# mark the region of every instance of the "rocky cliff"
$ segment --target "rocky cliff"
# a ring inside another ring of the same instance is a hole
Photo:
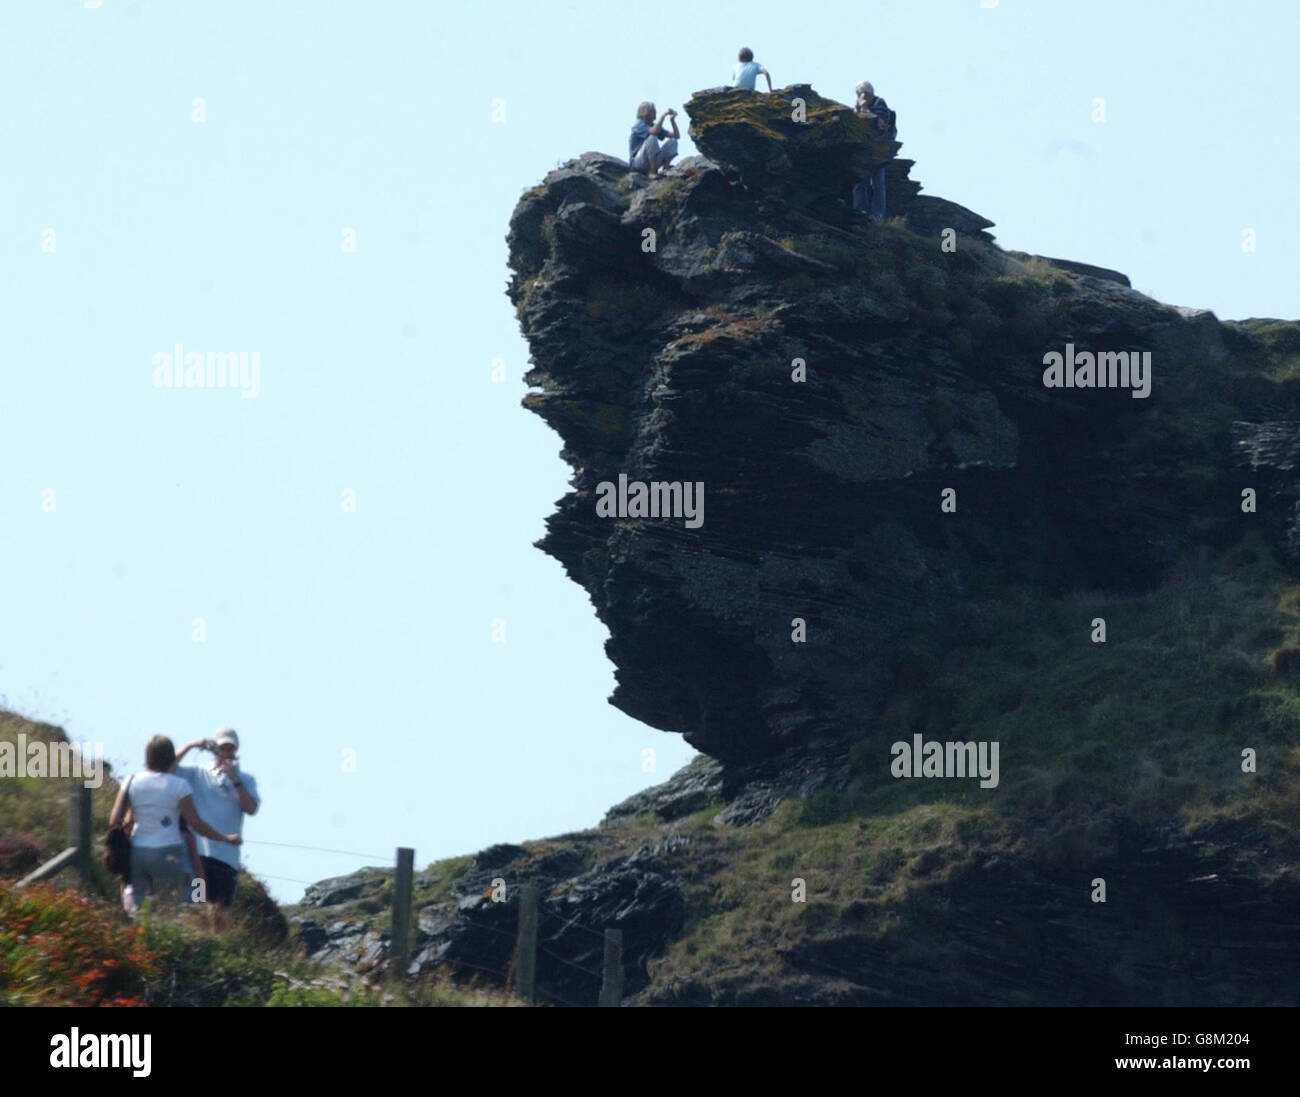
[[[618,672],[613,704],[732,766],[865,734],[891,685],[898,639],[919,620],[937,626],[971,586],[990,577],[1045,589],[1139,589],[1154,583],[1207,526],[1240,512],[1226,439],[1232,416],[1213,423],[1213,403],[1237,395],[1252,420],[1293,415],[1295,394],[1228,367],[1232,353],[1257,343],[1248,326],[1220,324],[1211,313],[1165,306],[1131,289],[1125,276],[1081,264],[1004,253],[988,242],[989,221],[953,203],[919,194],[907,160],[888,159],[888,223],[870,224],[847,201],[855,178],[899,147],[873,145],[864,122],[844,106],[798,86],[771,97],[736,91],[696,95],[687,105],[692,137],[704,154],[650,185],[612,158],[592,153],[555,171],[521,199],[510,224],[511,296],[533,353],[528,405],[559,432],[575,479],[541,543],[589,593],[611,636],[606,649]],[[1150,351],[1154,369],[1151,396],[1135,399],[1131,390],[1044,387],[1043,355],[1071,345],[1095,351]],[[630,480],[702,482],[707,511],[700,529],[661,519],[610,520],[597,514],[595,490],[624,473]],[[1171,437],[1171,419],[1210,418],[1199,438]],[[806,622],[806,643],[791,643],[793,619]],[[955,513],[941,511],[941,491],[955,490]],[[791,121],[794,100],[806,103],[806,122]]]
[[[685,107],[701,155],[652,183],[598,152],[563,165],[522,196],[509,223],[510,295],[533,354],[526,405],[556,429],[574,476],[540,543],[588,593],[608,632],[618,708],[656,728],[681,733],[706,755],[665,785],[614,808],[600,828],[432,866],[422,877],[415,973],[449,965],[461,977],[504,978],[516,907],[490,900],[493,879],[538,885],[544,898],[539,983],[554,1001],[594,1002],[601,927],[624,927],[628,1001],[644,1003],[1300,1003],[1297,812],[1300,789],[1300,590],[1294,578],[1300,422],[1300,324],[1269,320],[1234,322],[1150,300],[1111,269],[1000,250],[981,215],[922,192],[896,142],[879,140],[851,110],[801,85],[769,96],[728,90],[697,94]],[[364,970],[383,959],[385,930],[356,911],[383,909],[382,873],[315,888],[296,917],[313,952]],[[1001,782],[899,780],[891,771],[891,743],[914,736],[1001,743]],[[649,515],[610,494],[619,482],[699,487],[703,513]],[[886,163],[888,218],[878,224],[851,210],[850,187],[876,163]],[[1110,361],[1112,385],[1089,384],[1083,354]],[[1051,353],[1067,361],[1072,388],[1044,384]]]

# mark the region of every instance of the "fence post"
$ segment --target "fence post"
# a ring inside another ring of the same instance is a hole
[[[602,1007],[618,1007],[621,1003],[623,989],[622,930],[607,928],[604,932],[604,958],[601,990],[598,1004]]]
[[[393,887],[390,945],[390,971],[393,976],[404,976],[409,964],[414,852],[412,848],[398,847]]]
[[[75,865],[80,875],[83,885],[88,885],[92,878],[91,851],[91,790],[81,782],[76,782],[69,791],[69,807],[68,836],[69,846],[76,849]]]
[[[539,888],[533,884],[523,884],[520,889],[515,966],[515,992],[527,1002],[533,1003],[535,994],[535,975],[538,926]]]

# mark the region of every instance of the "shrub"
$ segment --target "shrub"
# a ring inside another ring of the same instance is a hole
[[[141,933],[150,950],[167,957],[165,977],[150,981],[146,994],[147,1004],[155,1006],[199,1006],[262,1005],[269,999],[277,984],[276,969],[284,964],[284,958],[242,938],[239,930],[211,933],[169,915],[162,915],[141,923]]]
[[[257,877],[243,871],[240,875],[232,910],[233,914],[245,936],[262,944],[277,945],[284,943],[289,938],[289,925],[280,908]]]
[[[26,832],[0,835],[0,878],[21,878],[44,862],[49,857],[45,845],[38,837]]]
[[[72,891],[57,891],[52,885],[42,884],[19,890],[0,885],[0,1005],[143,1006],[147,985],[163,968],[162,958],[148,946],[141,931],[107,915],[103,907]]]

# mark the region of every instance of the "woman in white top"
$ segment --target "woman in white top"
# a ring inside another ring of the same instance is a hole
[[[121,823],[129,807],[134,819],[131,836],[130,879],[135,904],[142,904],[147,897],[155,895],[174,901],[178,899],[185,883],[183,876],[183,840],[179,822],[182,817],[193,831],[209,839],[240,845],[240,836],[222,834],[202,820],[195,809],[190,784],[171,772],[177,763],[173,742],[165,736],[154,736],[146,746],[146,769],[134,774],[120,790],[110,817],[110,826]]]

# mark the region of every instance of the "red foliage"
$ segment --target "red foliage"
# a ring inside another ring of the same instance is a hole
[[[142,928],[122,923],[120,914],[71,891],[60,891],[49,885],[36,885],[20,891],[0,884],[0,1005],[74,1005],[143,1006],[146,982],[162,970],[163,960],[143,943]]]

